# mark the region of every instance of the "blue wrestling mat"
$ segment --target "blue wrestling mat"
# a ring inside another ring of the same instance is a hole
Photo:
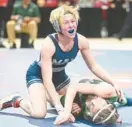
[[[20,92],[21,95],[25,97],[27,96],[27,92],[25,78],[25,74],[28,67],[34,60],[38,58],[40,52],[32,49],[22,49],[12,50],[0,49],[0,98],[15,92]],[[132,51],[128,51],[104,50],[95,50],[97,51],[93,51],[93,54],[98,63],[102,65],[107,71],[113,75],[117,75],[119,76],[125,73],[125,77],[130,76],[131,73],[132,75]],[[20,109],[16,109],[12,108],[4,110],[0,112],[0,127],[55,127],[52,122],[55,120],[56,114],[55,110],[49,106],[48,107],[48,112],[46,118],[42,119],[34,119],[30,117],[24,112]],[[74,79],[76,79],[79,77],[85,77],[87,76],[91,77],[91,73],[87,68],[80,55],[79,53],[78,56],[73,62],[69,64],[66,70],[69,75]],[[132,119],[131,115],[132,111],[132,107],[125,107],[118,109],[119,111],[120,117],[122,120],[122,125],[110,125],[110,127],[132,127]],[[101,125],[102,126],[97,125],[93,125],[83,120],[77,120],[76,123],[70,124],[61,125],[60,127],[104,127]],[[127,95],[132,96],[132,86],[130,89],[126,88],[124,89]]]

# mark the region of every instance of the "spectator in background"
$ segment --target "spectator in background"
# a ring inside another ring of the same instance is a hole
[[[115,9],[113,8],[118,9],[119,9],[123,8],[125,1],[126,0],[111,0],[111,8]]]
[[[77,5],[79,0],[36,0],[36,4],[37,3],[39,7],[47,7],[54,8],[58,6],[64,5],[64,4],[68,5],[72,5],[73,6]]]
[[[126,8],[126,12],[128,8],[128,12],[129,11],[127,15],[124,23],[123,26],[120,31],[118,35],[117,36],[120,41],[123,37],[125,37],[128,31],[132,26],[132,3],[130,0],[129,3],[129,4],[127,2],[128,2],[128,0],[126,0],[126,5],[127,4],[129,5],[127,5]]]
[[[94,4],[94,8],[95,8],[108,9],[110,6],[111,2],[108,0],[96,0]]]
[[[58,0],[58,6],[65,5],[63,4],[75,6],[78,4],[79,0]]]
[[[29,46],[32,47],[35,40],[37,38],[38,28],[37,24],[40,22],[40,14],[38,6],[31,2],[31,0],[24,0],[20,1],[17,1],[14,6],[13,11],[11,15],[11,20],[7,22],[7,29],[8,41],[10,45],[11,48],[16,48],[15,35],[16,32],[21,33],[25,33],[29,34],[30,38],[29,42]]]
[[[49,8],[47,7],[51,8],[54,8],[58,6],[58,0],[36,0],[37,5],[40,7],[44,7]]]
[[[101,32],[100,30],[101,37],[108,37],[107,23],[107,18],[108,16],[107,11],[109,8],[111,4],[112,3],[108,0],[96,0],[94,4],[94,8],[100,8],[101,10],[102,23],[101,24]]]
[[[0,47],[5,47],[3,45],[4,37],[4,33],[5,23],[6,17],[6,13],[8,2],[8,0],[0,0]]]
[[[93,8],[93,7],[95,0],[80,0],[78,1],[80,8]]]

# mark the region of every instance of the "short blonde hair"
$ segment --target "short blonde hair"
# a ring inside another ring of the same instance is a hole
[[[102,105],[102,107],[96,111],[92,110],[95,108],[96,110],[98,107],[98,103],[93,103],[95,104],[91,106],[91,103],[90,105],[92,98],[93,100],[94,96],[96,97],[95,95],[85,95],[85,97],[88,96],[92,96],[90,97],[91,99],[90,101],[89,99],[89,105],[88,105],[84,104],[86,103],[86,100],[85,102],[83,105],[83,113],[84,119],[90,122],[93,122],[95,124],[106,124],[104,125],[111,124],[115,124],[117,121],[119,117],[118,112],[116,106],[109,101],[108,100],[104,100],[106,101],[106,105]],[[93,99],[92,97],[93,96]]]
[[[74,7],[72,6],[65,5],[61,6],[53,10],[52,11],[50,15],[50,19],[49,20],[53,26],[54,28],[57,32],[61,32],[60,27],[60,18],[66,14],[68,13],[72,14],[75,18],[77,22],[78,22],[78,21],[80,17],[79,16],[79,11],[78,13],[79,7],[78,6]]]

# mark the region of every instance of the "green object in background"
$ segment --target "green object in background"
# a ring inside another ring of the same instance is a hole
[[[65,102],[65,96],[62,96],[60,99],[62,105],[64,106]]]

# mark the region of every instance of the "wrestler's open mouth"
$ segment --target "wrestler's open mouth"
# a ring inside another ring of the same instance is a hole
[[[74,29],[72,29],[67,32],[71,34],[74,33]]]

